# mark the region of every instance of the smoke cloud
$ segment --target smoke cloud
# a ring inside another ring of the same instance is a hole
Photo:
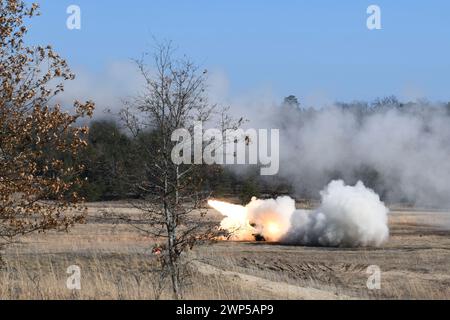
[[[285,179],[294,186],[297,197],[314,197],[330,180],[341,179],[348,183],[353,184],[360,180],[380,194],[383,200],[393,203],[408,203],[419,206],[450,207],[450,107],[442,104],[418,103],[412,103],[401,106],[385,106],[373,107],[367,105],[331,106],[320,109],[303,109],[275,106],[265,109],[265,113],[261,112],[249,112],[250,127],[280,128],[280,172],[278,177]]]
[[[379,246],[387,240],[389,235],[388,222],[388,210],[379,197],[373,190],[366,188],[362,182],[358,182],[355,186],[346,186],[342,180],[331,182],[321,193],[321,205],[316,211],[296,210],[291,217],[291,226],[288,233],[283,237],[282,242],[307,245],[336,246],[351,247],[364,246]]]
[[[231,232],[233,240],[239,240],[243,241],[259,239],[287,244],[295,244],[321,246],[346,247],[369,246],[379,246],[387,240],[389,235],[388,222],[388,210],[377,194],[373,190],[366,188],[361,181],[354,186],[345,185],[343,181],[337,180],[330,183],[321,193],[321,206],[316,210],[295,210],[295,200],[287,196],[274,199],[262,200],[254,198],[246,207],[215,201],[209,201],[211,206],[226,216],[221,223],[221,227]]]
[[[221,92],[216,97],[224,103],[229,104],[235,117],[243,117],[248,120],[247,127],[251,128],[280,129],[280,169],[278,179],[262,180],[269,184],[287,183],[293,186],[296,198],[306,198],[317,197],[321,189],[332,180],[341,179],[350,184],[354,184],[360,180],[367,186],[375,190],[383,200],[389,203],[405,203],[422,207],[450,208],[450,103],[431,102],[423,100],[401,102],[392,96],[376,100],[372,102],[357,101],[349,103],[335,103],[320,91],[312,98],[307,95],[299,98],[300,107],[282,105],[270,88],[260,88],[249,93],[238,95],[227,94],[228,82],[216,80],[212,86],[213,92]],[[241,167],[234,166],[231,170],[236,172],[240,176],[251,171]]]

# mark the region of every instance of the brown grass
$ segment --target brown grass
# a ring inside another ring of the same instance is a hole
[[[221,243],[197,248],[183,256],[184,261],[189,263],[184,290],[186,299],[295,299],[313,297],[328,297],[332,294],[339,298],[410,299],[450,299],[450,230],[441,226],[450,226],[448,214],[400,211],[390,214],[391,239],[383,248],[351,249],[299,247],[260,243]],[[165,288],[160,295],[157,289],[158,275],[150,271],[156,262],[149,249],[155,241],[145,237],[126,225],[117,225],[95,220],[103,209],[132,212],[131,208],[122,203],[90,204],[88,224],[75,227],[69,234],[52,233],[26,237],[21,243],[9,247],[4,255],[6,263],[0,272],[0,299],[171,299],[169,283],[164,283]],[[382,271],[382,281],[381,290],[368,290],[366,286],[367,277],[366,270],[369,265],[378,265]],[[72,265],[80,266],[82,274],[80,292],[66,289],[67,268]],[[203,272],[197,263],[209,267],[208,272]]]

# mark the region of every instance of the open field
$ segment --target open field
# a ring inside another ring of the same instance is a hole
[[[423,298],[450,299],[450,214],[438,212],[395,210],[390,215],[391,238],[382,248],[365,248],[351,249],[284,246],[269,243],[223,242],[197,248],[183,257],[188,264],[189,280],[185,287],[185,298],[192,299],[348,299],[361,298],[380,299],[391,298],[418,299]],[[69,234],[53,233],[25,238],[21,243],[8,247],[4,255],[5,264],[0,273],[0,299],[143,299],[170,298],[168,283],[161,293],[157,290],[156,274],[149,272],[155,259],[150,252],[154,240],[144,237],[131,227],[121,224],[115,224],[98,218],[105,209],[120,212],[132,209],[123,203],[98,203],[89,205],[88,224],[76,226]],[[73,264],[81,268],[81,290],[73,292],[66,288],[66,269]],[[368,290],[366,284],[369,275],[366,271],[369,265],[379,265],[381,272],[381,290]],[[220,220],[220,215],[212,211],[210,218]]]

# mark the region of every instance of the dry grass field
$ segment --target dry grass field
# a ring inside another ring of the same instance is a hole
[[[390,216],[391,238],[382,248],[363,248],[351,249],[287,246],[258,242],[221,242],[196,248],[183,257],[188,267],[184,290],[186,299],[419,299],[450,299],[450,215],[445,213],[416,211],[394,210]],[[0,299],[167,299],[171,297],[168,282],[160,292],[156,275],[150,271],[156,259],[150,252],[155,239],[148,239],[129,226],[99,219],[103,210],[112,210],[120,212],[133,210],[124,203],[98,203],[89,205],[89,218],[87,224],[76,226],[69,234],[55,233],[27,237],[20,243],[8,247],[4,255],[5,263],[0,272]],[[66,289],[67,268],[74,264],[81,268],[81,290],[73,291]],[[366,272],[369,265],[378,265],[381,270],[381,290],[369,290],[366,285],[369,276]],[[220,215],[211,211],[211,218],[220,221]]]

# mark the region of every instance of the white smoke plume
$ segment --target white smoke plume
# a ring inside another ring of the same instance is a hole
[[[355,186],[346,186],[342,180],[331,182],[321,193],[321,205],[317,210],[310,212],[303,210],[298,210],[293,213],[291,219],[291,227],[288,232],[283,238],[282,242],[310,245],[355,247],[360,246],[379,246],[387,240],[389,235],[388,222],[388,210],[377,194],[373,190],[366,188],[362,182],[358,182]]]
[[[332,180],[341,179],[353,184],[360,180],[377,192],[383,200],[392,203],[406,203],[417,206],[450,208],[450,105],[416,102],[402,106],[374,107],[356,104],[350,107],[330,106],[319,109],[304,109],[300,111],[294,108],[284,108],[276,105],[268,106],[262,111],[255,112],[249,109],[249,126],[259,128],[280,128],[280,171],[277,178],[282,178],[294,187],[296,197],[305,198],[315,197],[324,185]]]
[[[232,233],[232,239],[244,241],[260,238],[265,240],[287,244],[296,244],[322,246],[347,247],[368,246],[379,246],[387,240],[389,235],[388,222],[388,210],[377,194],[373,190],[366,188],[362,182],[358,182],[355,186],[346,186],[343,181],[339,180],[330,183],[321,193],[322,202],[319,208],[313,211],[303,210],[296,210],[294,200],[289,197],[280,197],[276,199],[261,200],[254,198],[246,207],[215,201],[210,201],[211,206],[227,217],[222,222],[220,226]]]

